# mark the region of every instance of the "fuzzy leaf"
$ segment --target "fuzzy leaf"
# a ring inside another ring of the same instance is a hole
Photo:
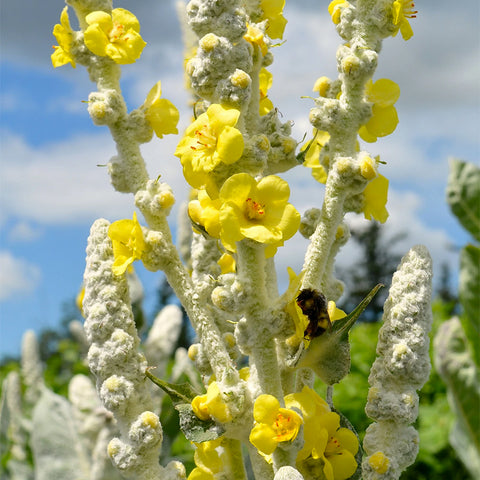
[[[42,394],[33,411],[31,445],[34,458],[36,474],[36,480],[81,480],[89,478],[89,466],[90,460],[81,448],[81,442],[73,419],[73,415],[70,403],[64,398],[44,388]]]
[[[460,300],[465,313],[461,318],[462,324],[469,342],[472,348],[476,364],[480,367],[480,248],[473,245],[468,245],[461,251],[460,262],[459,289]]]
[[[450,170],[447,188],[447,199],[452,211],[458,219],[462,226],[470,232],[477,241],[480,241],[480,169],[472,163],[465,162],[454,159],[450,161]]]
[[[145,375],[154,383],[161,388],[168,394],[171,399],[174,406],[181,404],[190,404],[195,396],[199,395],[199,393],[195,391],[189,383],[178,384],[174,384],[166,382],[158,378],[151,374],[149,370],[146,370]]]
[[[459,319],[455,317],[443,323],[436,335],[434,340],[435,362],[437,368],[448,388],[448,397],[452,410],[455,414],[455,422],[450,434],[449,439],[457,454],[474,478],[480,478],[480,376],[479,371],[471,357],[466,338]]]
[[[180,427],[186,438],[190,441],[199,443],[213,440],[219,437],[224,433],[224,429],[213,420],[207,421],[200,420],[194,413],[190,403],[185,404],[177,404],[175,407],[179,413],[180,419]]]

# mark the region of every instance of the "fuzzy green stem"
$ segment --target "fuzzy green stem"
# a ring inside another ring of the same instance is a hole
[[[321,214],[321,218],[310,241],[306,254],[303,269],[305,273],[302,284],[302,289],[309,288],[320,290],[322,281],[325,274],[329,259],[329,253],[335,240],[337,229],[343,218],[343,205],[346,194],[344,190],[340,189],[333,179],[333,176],[329,176],[327,181],[325,198]]]
[[[225,450],[229,463],[230,467],[230,471],[232,476],[235,480],[247,480],[247,475],[245,469],[243,455],[240,441],[231,439],[225,439],[222,445]]]
[[[283,395],[276,351],[275,341],[269,327],[273,324],[271,302],[267,295],[266,282],[264,245],[245,240],[237,243],[238,269],[239,279],[248,291],[248,305],[246,305],[245,316],[250,333],[249,340],[249,347],[251,351],[251,364],[255,365],[260,386],[263,393],[274,395],[283,404]]]
[[[257,480],[273,480],[274,476],[273,468],[258,452],[256,448],[249,442],[247,445],[249,456],[254,474],[254,478]]]

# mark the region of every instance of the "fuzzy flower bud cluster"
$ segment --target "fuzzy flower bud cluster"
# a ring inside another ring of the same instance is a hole
[[[129,301],[128,285],[125,276],[115,276],[112,271],[113,261],[113,249],[108,233],[109,222],[102,220],[97,220],[92,227],[87,250],[87,264],[84,278],[85,286],[85,295],[83,306],[86,317],[85,328],[88,339],[91,344],[88,355],[89,365],[97,380],[97,388],[104,406],[114,414],[121,434],[121,438],[115,438],[109,443],[108,452],[113,462],[126,478],[160,478],[163,470],[158,461],[162,439],[162,429],[157,415],[151,412],[152,407],[150,398],[143,378],[146,362],[144,356],[138,352],[139,339],[137,334]]]
[[[364,441],[364,448],[368,456],[363,463],[363,475],[366,480],[398,479],[402,471],[414,461],[418,451],[418,434],[411,425],[416,420],[418,413],[418,396],[416,390],[420,389],[428,379],[430,371],[429,346],[429,332],[432,324],[431,297],[432,263],[428,250],[423,246],[419,245],[412,248],[404,257],[397,271],[394,275],[389,295],[384,308],[384,323],[380,331],[377,349],[377,358],[372,367],[369,378],[370,387],[366,409],[367,416],[377,421],[368,428]]]

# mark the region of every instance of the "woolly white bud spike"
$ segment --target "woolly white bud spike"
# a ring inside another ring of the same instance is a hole
[[[364,480],[390,479],[395,480],[399,478],[402,471],[414,462],[418,451],[418,434],[410,424],[414,422],[418,414],[418,396],[416,392],[427,381],[431,368],[429,356],[429,333],[432,322],[431,299],[432,262],[426,247],[420,245],[414,247],[404,256],[400,265],[393,277],[389,295],[384,308],[383,325],[380,330],[377,348],[377,358],[372,367],[369,379],[370,387],[366,409],[367,415],[377,421],[367,429],[364,441],[364,448],[367,455],[362,466]]]

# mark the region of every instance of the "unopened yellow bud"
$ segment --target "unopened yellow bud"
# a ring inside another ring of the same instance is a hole
[[[240,88],[247,88],[251,83],[251,78],[247,73],[242,70],[238,69],[236,69],[234,73],[230,76],[230,80],[232,84],[233,85]]]
[[[402,357],[403,356],[407,353],[408,349],[406,345],[402,343],[395,345],[393,349],[393,354],[398,357]]]
[[[112,392],[117,391],[121,384],[119,376],[113,375],[104,381],[104,384],[103,384],[108,391]]]
[[[287,154],[292,152],[296,147],[296,141],[291,138],[285,138],[282,143],[284,152],[287,153]]]
[[[379,390],[377,387],[371,387],[368,392],[367,398],[368,402],[371,402],[378,398]]]
[[[360,162],[360,170],[361,174],[365,179],[370,180],[377,177],[378,174],[376,168],[376,161],[367,155],[368,156],[364,156]]]
[[[112,457],[116,455],[119,451],[119,446],[116,439],[114,439],[108,443],[107,452],[110,457]]]
[[[118,329],[116,330],[115,330],[111,337],[112,340],[117,343],[121,344],[125,344],[129,340],[130,336],[129,334],[122,330]]]
[[[347,75],[358,70],[359,66],[360,66],[360,62],[359,58],[354,55],[349,55],[344,58],[343,59],[341,64],[342,66],[343,72],[347,74]]]
[[[144,426],[149,426],[153,429],[154,429],[158,428],[159,424],[159,420],[158,416],[154,413],[149,411],[146,411],[141,414],[141,421]]]
[[[207,398],[207,394],[194,397],[191,404],[194,414],[200,419],[205,421],[211,419],[208,411]]]
[[[195,361],[196,357],[197,357],[199,352],[199,348],[198,344],[193,344],[189,347],[188,352],[188,356],[191,361]]]
[[[106,113],[106,106],[104,101],[94,101],[89,104],[88,109],[89,113],[93,120],[100,120],[104,118]]]
[[[158,196],[158,201],[160,205],[163,209],[166,209],[170,207],[175,203],[175,199],[173,193],[170,191],[164,191],[166,192],[161,192]]]
[[[343,174],[347,173],[351,168],[351,160],[348,158],[339,158],[336,164],[337,169],[338,173]]]
[[[384,453],[379,451],[370,456],[369,460],[368,461],[369,464],[373,469],[376,473],[383,474],[387,472],[389,465],[389,460],[385,455]]]
[[[232,333],[228,332],[224,334],[223,338],[228,347],[233,347],[236,345],[236,341],[235,337]]]
[[[325,97],[329,88],[330,88],[331,82],[329,78],[325,76],[322,76],[317,79],[312,90],[318,92],[320,97]]]
[[[201,48],[207,52],[213,50],[219,43],[219,37],[213,33],[209,33],[203,37],[200,41],[199,43]]]
[[[268,151],[270,148],[270,143],[267,136],[265,135],[260,135],[260,141],[258,142],[258,146],[261,150]]]
[[[242,380],[247,381],[250,375],[249,367],[243,367],[243,368],[239,370],[239,375]]]
[[[337,240],[343,237],[345,233],[345,229],[343,225],[339,225],[337,228],[336,235],[336,240]]]

